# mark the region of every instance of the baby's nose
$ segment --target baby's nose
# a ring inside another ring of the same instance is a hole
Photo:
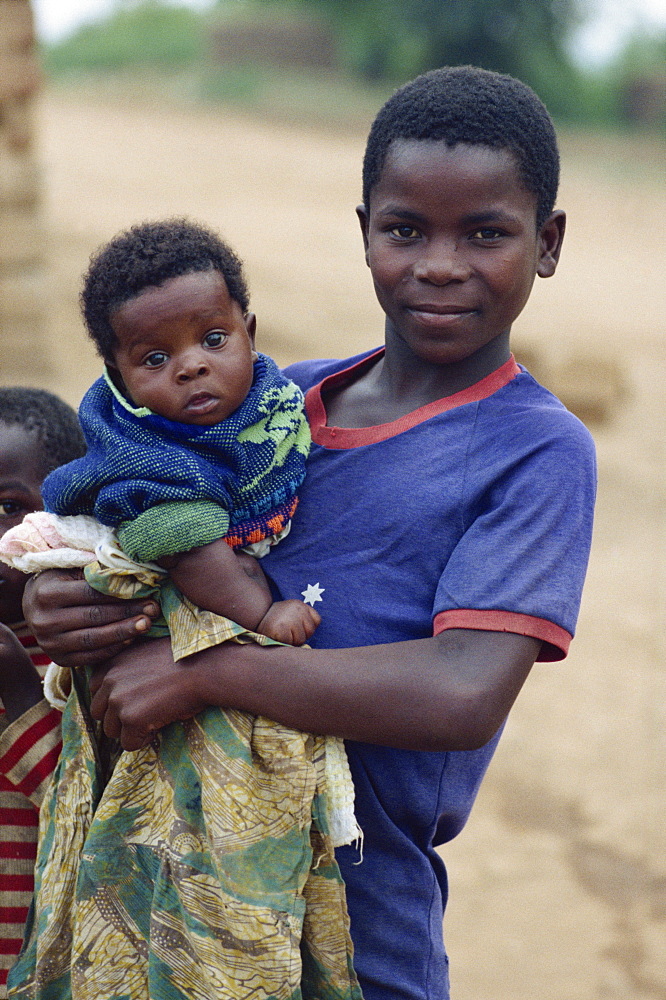
[[[177,376],[178,382],[184,382],[196,377],[203,376],[209,372],[209,366],[205,359],[199,355],[184,357],[181,361]]]

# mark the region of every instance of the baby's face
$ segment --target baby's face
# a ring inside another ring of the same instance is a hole
[[[26,514],[43,509],[40,489],[45,473],[41,446],[36,434],[20,426],[0,423],[0,537],[13,527],[21,522]],[[21,605],[23,593],[28,577],[0,561],[0,621],[7,624],[19,623],[23,618]]]
[[[225,419],[242,404],[252,384],[254,359],[254,314],[245,315],[237,302],[230,297],[224,277],[217,271],[190,273],[170,279],[160,286],[147,288],[112,312],[111,323],[119,345],[115,353],[115,365],[134,406],[144,406],[167,419],[195,425],[211,425]]]

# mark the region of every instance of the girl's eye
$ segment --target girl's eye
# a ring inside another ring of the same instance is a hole
[[[154,351],[144,359],[144,365],[148,367],[159,367],[167,362],[168,356],[163,352]]]
[[[216,348],[222,346],[227,339],[227,335],[223,332],[218,330],[208,332],[204,338],[204,345],[210,348]]]
[[[472,238],[487,241],[496,239],[501,237],[503,234],[500,230],[489,227],[484,227],[477,230],[472,234]]]
[[[0,500],[0,517],[10,517],[14,516],[18,513],[20,506],[17,502],[10,500]]]
[[[418,237],[418,231],[413,226],[406,224],[400,224],[402,225],[393,226],[389,231],[391,235],[401,239],[412,239]]]

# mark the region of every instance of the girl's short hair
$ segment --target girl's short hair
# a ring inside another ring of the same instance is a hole
[[[559,155],[554,125],[546,108],[531,88],[513,77],[469,66],[439,68],[425,73],[398,89],[379,111],[372,125],[367,142],[363,167],[363,202],[368,210],[373,187],[379,182],[390,146],[395,140],[444,140],[450,147],[460,143],[509,150],[515,157],[523,184],[537,199],[537,229],[541,226],[553,211],[559,182]]]

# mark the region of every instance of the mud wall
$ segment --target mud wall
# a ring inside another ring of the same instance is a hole
[[[19,380],[25,384],[48,374],[51,368],[49,347],[45,332],[46,286],[45,251],[39,167],[37,159],[34,117],[35,103],[41,81],[32,10],[29,0],[0,0],[0,380],[5,383]]]

